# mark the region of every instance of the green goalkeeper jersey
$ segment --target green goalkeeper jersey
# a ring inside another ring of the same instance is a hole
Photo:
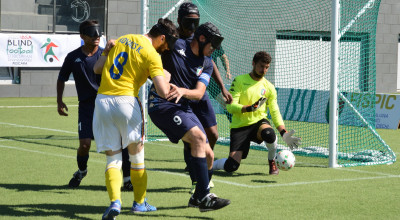
[[[256,81],[251,78],[250,74],[245,74],[236,77],[232,83],[230,89],[233,99],[232,103],[227,105],[227,109],[232,115],[232,122],[230,125],[231,128],[238,128],[254,124],[260,120],[267,117],[267,110],[269,109],[274,125],[277,127],[281,125],[284,125],[282,117],[280,113],[279,108],[277,101],[277,93],[274,85],[264,78],[263,77],[260,81]],[[266,103],[254,112],[248,112],[242,113],[241,111],[243,106],[247,105],[251,105],[261,98],[261,97],[265,97],[267,99]]]

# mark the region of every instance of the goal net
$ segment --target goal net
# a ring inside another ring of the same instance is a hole
[[[302,145],[294,151],[297,160],[307,164],[327,165],[329,154],[329,117],[331,58],[331,26],[332,0],[283,0],[279,1],[265,0],[192,0],[198,6],[202,23],[210,21],[216,25],[225,38],[222,44],[223,52],[229,60],[229,67],[225,62],[223,54],[214,53],[213,58],[219,69],[225,85],[228,91],[234,77],[251,72],[252,68],[252,58],[257,51],[266,51],[272,55],[272,62],[266,78],[277,87],[279,107],[287,129],[296,129],[296,136],[302,137]],[[337,161],[339,166],[354,166],[393,163],[397,157],[375,130],[375,94],[376,84],[375,45],[377,18],[381,0],[341,0],[340,3],[339,42],[338,101]],[[229,114],[219,100],[220,89],[213,80],[207,90],[212,100],[214,109],[217,115],[219,137],[218,144],[229,145]],[[147,23],[149,28],[161,17],[166,16],[176,23],[179,5],[184,1],[172,0],[149,0]],[[165,140],[166,136],[148,119],[147,124],[147,140]],[[287,148],[280,137],[278,150]],[[264,145],[254,145],[252,149],[267,150]],[[229,70],[232,77],[226,77]]]

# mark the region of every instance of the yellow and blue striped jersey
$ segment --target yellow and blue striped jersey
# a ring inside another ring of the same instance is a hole
[[[137,97],[139,92],[140,87],[144,84],[149,76],[152,78],[160,75],[164,76],[163,68],[161,58],[148,38],[142,35],[127,34],[115,40],[115,46],[110,51],[103,68],[101,82],[100,86],[98,90],[98,94],[113,95],[120,95],[133,96]]]
[[[274,85],[264,78],[263,77],[260,81],[256,81],[251,78],[250,74],[245,74],[236,77],[232,83],[230,89],[233,99],[232,103],[227,105],[227,109],[232,115],[232,122],[230,126],[232,128],[238,128],[254,124],[260,120],[267,117],[267,110],[269,109],[274,125],[277,127],[281,125],[284,125],[282,117],[280,113],[279,108],[277,101],[277,93]],[[262,105],[260,108],[253,112],[248,112],[242,113],[241,110],[243,106],[248,105],[252,105],[262,97],[267,98],[266,104]]]

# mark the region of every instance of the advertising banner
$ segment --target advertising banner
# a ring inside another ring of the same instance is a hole
[[[339,124],[353,126],[365,126],[365,121],[372,125],[375,124],[375,127],[381,129],[398,129],[400,121],[400,95],[386,94],[375,94],[375,101],[374,101],[374,94],[342,92],[342,94],[352,105],[348,104],[343,98],[339,98],[338,109],[339,107]],[[329,123],[329,105],[330,95],[329,91],[282,88],[276,88],[278,93],[278,104],[280,107],[280,112],[284,120],[298,121],[320,123]],[[219,114],[223,114],[224,110],[217,101],[212,99],[215,112]],[[356,111],[364,118],[361,120]],[[229,89],[229,84],[225,86]]]
[[[400,116],[400,95],[386,94],[376,94],[376,128],[389,129],[395,129],[399,128]]]
[[[82,45],[83,45],[83,41],[78,34],[71,35],[51,34],[12,34],[2,33],[0,36],[0,58],[0,67],[61,67],[62,64],[67,54]],[[103,48],[106,42],[103,36],[100,41],[100,46]]]

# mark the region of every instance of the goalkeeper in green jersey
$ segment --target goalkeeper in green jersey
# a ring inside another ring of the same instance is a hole
[[[267,119],[267,110],[269,109],[274,124],[285,142],[291,149],[297,148],[300,143],[300,138],[293,136],[294,130],[287,132],[277,103],[277,93],[274,85],[264,78],[270,66],[271,60],[271,55],[261,50],[254,55],[252,64],[254,69],[248,74],[237,76],[232,83],[230,90],[233,98],[232,103],[227,105],[227,110],[233,115],[230,127],[230,152],[229,157],[214,161],[213,170],[224,170],[228,172],[234,172],[239,168],[241,160],[247,157],[250,147],[251,140],[259,144],[264,141],[268,149],[269,175],[277,175],[279,171],[274,160],[277,148],[277,137],[270,123]]]

